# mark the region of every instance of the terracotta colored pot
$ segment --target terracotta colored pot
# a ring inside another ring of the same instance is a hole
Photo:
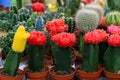
[[[73,79],[76,71],[73,67],[74,70],[75,71],[70,74],[62,76],[63,75],[58,75],[53,73],[55,69],[55,67],[51,67],[49,70],[50,77],[51,79],[49,80],[75,80]]]
[[[45,68],[47,69],[43,72],[39,72],[31,73],[33,72],[28,72],[28,66],[24,68],[25,73],[26,77],[30,80],[47,80],[48,74],[48,68]]]
[[[102,71],[102,67],[100,66],[98,66],[98,71],[97,72],[89,73],[86,72],[81,70],[77,70],[77,73],[78,77],[86,80],[95,80],[100,77]]]
[[[23,80],[24,76],[24,71],[19,69],[18,70],[18,74],[20,75],[17,75],[13,77],[14,76],[9,76],[2,74],[0,74],[0,80]],[[0,69],[0,72],[2,72],[2,69]]]
[[[103,69],[104,75],[108,78],[110,79],[108,80],[120,80],[120,74],[112,73],[107,71],[105,67]]]

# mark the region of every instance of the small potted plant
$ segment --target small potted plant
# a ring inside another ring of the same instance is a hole
[[[120,62],[119,64],[120,58],[120,50],[119,52],[120,48],[120,28],[116,27],[118,26],[114,26],[112,24],[112,29],[114,27],[114,29],[110,30],[111,29],[107,30],[111,33],[110,36],[109,36],[107,41],[109,45],[109,47],[108,47],[104,56],[104,61],[105,67],[103,68],[104,74],[104,75],[110,79],[115,80],[119,80],[120,78]]]
[[[9,52],[6,58],[6,60],[2,69],[0,69],[0,74],[1,72],[0,76],[0,80],[23,80],[24,75],[24,71],[18,69],[20,63],[21,57],[22,59],[22,54],[25,49],[26,43],[27,38],[29,37],[29,33],[26,33],[24,26],[19,26],[14,36],[13,43],[12,44],[12,48]]]
[[[29,43],[28,50],[28,65],[29,66],[25,67],[26,77],[31,80],[47,80],[48,70],[48,68],[45,68],[44,65],[44,48],[47,41],[46,40],[46,36],[43,32],[37,31],[31,31],[30,33],[30,37],[28,39],[28,45]]]
[[[71,46],[72,46],[74,45],[76,41],[76,37],[74,33],[61,33],[57,34],[51,37],[51,41],[54,43],[55,43],[56,48],[55,57],[56,62],[55,67],[50,68],[49,72],[50,74],[51,79],[56,80],[73,80],[74,75],[76,70],[72,68],[71,69],[72,54],[72,50]]]
[[[99,65],[99,48],[98,44],[101,42],[105,41],[107,38],[107,33],[103,30],[98,30],[100,29],[92,31],[91,32],[87,32],[84,36],[84,41],[85,43],[83,47],[83,60],[81,66],[80,65],[77,69],[77,73],[79,78],[88,79],[95,79],[99,77],[102,71],[102,69]]]

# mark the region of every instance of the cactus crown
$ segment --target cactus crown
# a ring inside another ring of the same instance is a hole
[[[83,9],[81,10],[80,10],[77,12],[75,20],[77,25],[80,29],[80,31],[84,33],[85,32],[91,31],[97,28],[99,21],[99,17],[97,12],[93,10]]]
[[[104,9],[98,4],[87,4],[84,8],[88,9],[92,10],[91,9],[96,11],[97,12],[99,16],[99,20],[101,20],[101,19],[104,14]]]

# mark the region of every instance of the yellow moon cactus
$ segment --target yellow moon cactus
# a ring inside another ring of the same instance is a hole
[[[23,26],[19,26],[14,36],[12,47],[13,51],[20,53],[22,53],[25,49],[27,38],[31,35],[25,31],[25,27]]]
[[[106,5],[105,4],[104,0],[98,0],[98,2],[104,9]]]

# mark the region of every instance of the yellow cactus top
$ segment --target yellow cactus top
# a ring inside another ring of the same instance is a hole
[[[98,0],[98,2],[104,9],[106,5],[104,0]]]
[[[56,11],[57,9],[57,4],[55,3],[50,3],[48,6],[48,10],[51,11]]]
[[[12,47],[13,51],[20,53],[22,53],[25,49],[27,38],[31,35],[28,33],[26,33],[25,28],[24,26],[19,26],[14,36]]]

